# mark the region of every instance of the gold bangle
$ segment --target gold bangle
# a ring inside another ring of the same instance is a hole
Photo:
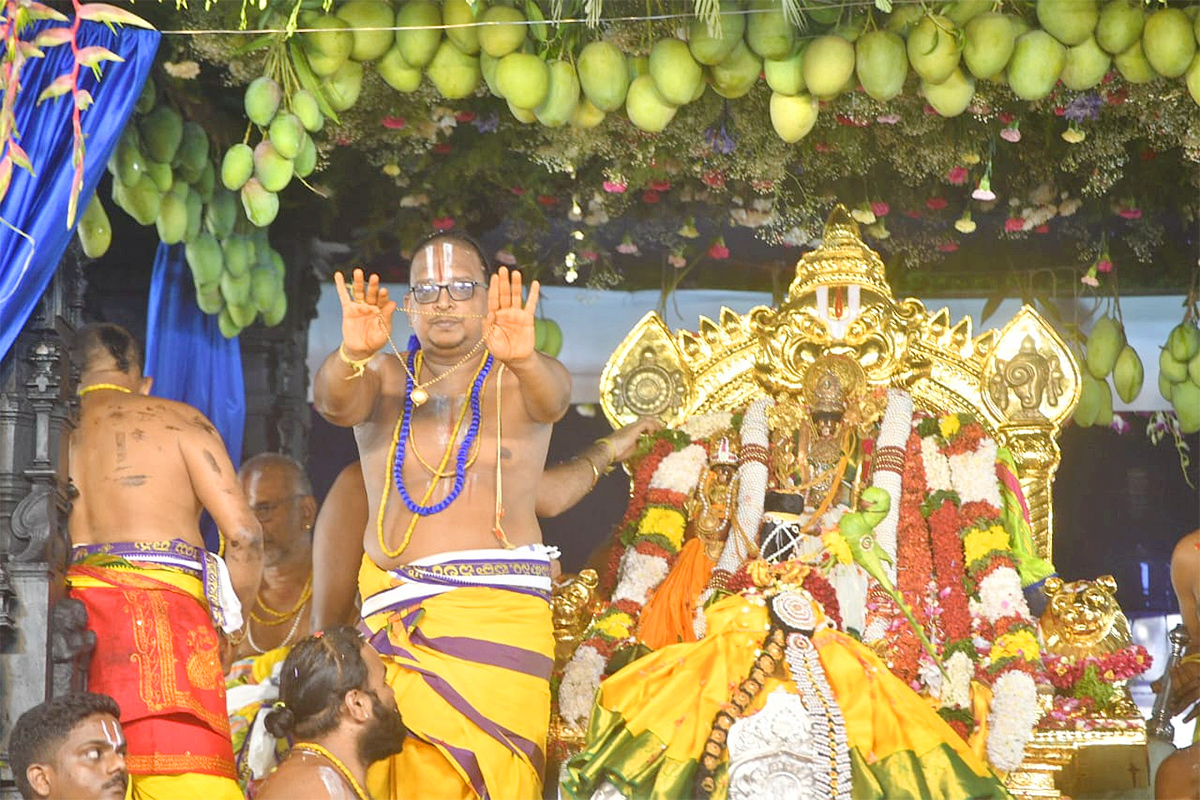
[[[344,350],[344,343],[339,344],[338,353],[341,360],[353,370],[353,374],[345,378],[345,380],[352,380],[361,377],[364,373],[368,364],[373,359],[373,354],[364,359],[355,360],[348,357]]]
[[[609,437],[600,437],[593,444],[602,445],[606,448],[607,460],[607,464],[610,471],[612,466],[617,459],[617,449],[615,445]]]
[[[591,459],[582,456],[582,460],[586,462],[591,468],[593,472],[593,479],[589,487],[588,492],[592,491],[598,483],[601,475],[601,471]]]

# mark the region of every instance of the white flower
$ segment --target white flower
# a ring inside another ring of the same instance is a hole
[[[732,423],[732,412],[716,412],[707,414],[697,415],[688,418],[679,428],[694,441],[707,439],[731,427]]]
[[[926,484],[931,494],[940,491],[949,491],[953,489],[953,485],[950,467],[948,460],[939,450],[936,441],[931,437],[924,437],[921,441],[921,451],[926,477]]]
[[[591,645],[581,645],[575,652],[571,660],[564,669],[563,677],[559,689],[559,709],[564,720],[580,727],[586,726],[591,714],[597,692],[606,664],[606,659]]]
[[[642,606],[650,595],[666,577],[670,570],[668,562],[661,557],[642,554],[628,548],[622,557],[619,573],[620,579],[614,591],[612,601],[628,599]]]
[[[424,193],[403,196],[400,201],[400,206],[406,208],[425,206],[429,201],[429,196]]]
[[[1058,207],[1058,214],[1063,217],[1068,217],[1074,215],[1082,205],[1082,201],[1078,198],[1067,198],[1060,203]]]
[[[197,78],[200,73],[200,67],[197,62],[190,60],[186,60],[179,62],[163,62],[163,69],[170,75],[175,78],[185,80],[191,80]]]
[[[1030,619],[1030,613],[1022,590],[1019,575],[1012,567],[1001,567],[992,571],[979,584],[979,598],[982,614],[987,620],[993,623],[1002,617],[1011,616],[1018,616],[1024,619]]]
[[[688,495],[695,486],[698,480],[701,467],[707,462],[707,453],[703,447],[694,444],[666,456],[656,469],[650,481],[649,488],[666,489]]]
[[[999,509],[1003,503],[995,470],[997,447],[995,441],[989,438],[983,438],[974,452],[955,454],[948,459],[954,490],[959,496],[962,503],[983,501]]]
[[[948,678],[941,696],[942,706],[956,708],[968,708],[970,704],[970,681],[974,674],[974,665],[965,652],[957,651],[946,661],[945,666]]]
[[[1001,675],[993,685],[993,696],[989,718],[989,730],[987,742],[988,761],[998,770],[1007,772],[1016,769],[1022,763],[1026,746],[1032,735],[1034,726],[1040,715],[1037,699],[1037,689],[1031,676],[1016,669]]]

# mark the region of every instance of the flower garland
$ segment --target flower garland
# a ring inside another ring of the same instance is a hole
[[[650,453],[637,467],[629,505],[619,536],[625,547],[621,555],[611,602],[595,616],[571,660],[564,669],[558,695],[560,714],[566,723],[584,727],[590,716],[595,696],[613,655],[623,646],[634,644],[637,621],[645,602],[668,574],[682,546],[687,522],[685,506],[708,459],[708,451],[704,446],[690,442],[690,437],[667,431],[660,434]]]
[[[1122,683],[1146,672],[1152,666],[1152,658],[1142,645],[1131,645],[1117,651],[1099,656],[1088,656],[1082,659],[1054,654],[1044,655],[1046,673],[1060,696],[1055,699],[1076,700],[1092,715],[1111,715],[1119,709],[1125,696]],[[1047,714],[1051,722],[1060,724],[1072,721],[1071,728],[1085,724],[1072,714],[1077,705],[1060,703]]]
[[[928,493],[920,435],[914,431],[908,438],[902,479],[901,502],[897,535],[897,588],[911,609],[918,622],[925,628],[928,621],[928,602],[929,578],[932,574],[932,559],[930,551],[930,535],[927,522],[920,510]],[[921,646],[914,636],[890,636],[891,649],[889,662],[893,672],[902,680],[919,690]],[[886,596],[876,596],[872,599],[891,613],[893,633],[907,623]]]

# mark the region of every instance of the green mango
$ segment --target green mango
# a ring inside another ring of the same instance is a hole
[[[275,296],[278,290],[278,281],[272,268],[256,267],[251,272],[251,284],[250,297],[255,308],[260,312],[267,312],[273,305]]]
[[[1106,316],[1098,319],[1090,332],[1086,342],[1086,362],[1088,370],[1094,378],[1103,379],[1111,373],[1122,349],[1127,344],[1122,324],[1114,317]]]
[[[649,61],[650,74],[660,94],[667,102],[677,106],[690,102],[704,79],[702,67],[694,59],[685,42],[671,38],[657,41],[650,52]]]
[[[231,321],[240,327],[244,328],[252,324],[258,312],[257,308],[249,301],[240,305],[228,304],[227,308]]]
[[[187,220],[184,238],[185,242],[192,240],[201,232],[203,220],[203,203],[198,192],[189,187],[184,199],[187,215]]]
[[[1160,372],[1158,376],[1158,386],[1161,396],[1169,403],[1171,401],[1175,384],[1170,381],[1165,375]]]
[[[167,164],[171,163],[180,145],[183,135],[183,119],[177,111],[168,106],[160,105],[140,120],[139,127],[145,152],[152,160]]]
[[[961,28],[970,21],[987,12],[991,11],[995,4],[992,0],[956,0],[946,8],[945,15]]]
[[[290,183],[294,173],[294,166],[291,160],[282,156],[275,147],[273,142],[269,140],[263,140],[254,148],[254,176],[265,189],[270,192],[280,192]]]
[[[512,105],[521,109],[530,111],[542,103],[549,92],[550,78],[549,67],[538,55],[516,52],[503,57],[496,66],[496,83],[502,95]]]
[[[1118,395],[1124,403],[1132,403],[1141,391],[1144,380],[1144,369],[1140,358],[1135,349],[1127,344],[1122,350],[1118,358],[1112,374],[1113,385]]]
[[[279,199],[277,194],[264,188],[257,178],[251,178],[242,188],[241,193],[242,205],[247,218],[252,224],[258,227],[265,227],[271,224],[277,216],[279,209]]]
[[[624,56],[616,46],[604,41],[595,41],[585,45],[578,58],[578,77],[583,93],[598,110],[605,112],[616,111],[623,106],[630,81]]]
[[[99,258],[105,254],[111,245],[112,235],[111,223],[99,195],[95,193],[80,218],[77,231],[84,253],[88,258]]]
[[[1107,52],[1114,55],[1125,51],[1141,38],[1145,19],[1142,3],[1137,0],[1110,0],[1100,12],[1095,32],[1095,38],[1099,46]]]
[[[146,172],[155,184],[159,191],[165,193],[170,191],[175,183],[174,174],[169,164],[161,163],[154,161],[148,161],[146,164]]]
[[[221,274],[224,270],[224,257],[222,249],[216,238],[211,233],[204,231],[185,244],[185,257],[197,286],[211,286],[219,283]]]
[[[336,112],[346,111],[354,106],[360,96],[363,84],[364,70],[362,63],[347,60],[339,69],[325,78],[321,85],[330,106]]]
[[[762,58],[781,59],[791,53],[795,44],[796,30],[788,20],[780,3],[775,0],[752,0],[749,10],[751,11],[746,21],[745,40],[750,49]]]
[[[947,17],[935,15],[925,15],[910,31],[906,44],[909,61],[914,70],[921,78],[930,83],[939,83],[949,78],[960,62],[961,52],[958,38],[959,28]]]
[[[391,29],[396,18],[393,8],[388,0],[349,0],[338,7],[335,13],[337,17],[347,22],[352,29],[352,45],[349,58],[361,62],[377,60],[391,47],[395,39],[395,33]]]
[[[842,37],[834,35],[825,35],[817,38],[807,45],[803,61],[803,76],[808,92],[821,99],[830,99],[840,93],[854,73],[856,60],[855,46]]]
[[[1038,0],[1036,7],[1036,15],[1041,28],[1064,45],[1072,46],[1080,44],[1090,37],[1097,26],[1099,15],[1096,0]]]
[[[268,136],[276,151],[281,156],[288,159],[295,158],[299,151],[307,134],[304,124],[296,114],[285,112],[277,115],[270,125]]]
[[[436,3],[425,0],[408,0],[401,5],[394,22],[398,28],[417,28],[412,30],[396,30],[395,35],[396,45],[404,59],[410,66],[422,68],[429,64],[435,54],[442,39],[440,27],[442,23],[440,6]]]
[[[1109,427],[1112,423],[1114,414],[1113,403],[1113,395],[1111,387],[1107,381],[1102,380],[1098,381],[1099,389],[1098,395],[1099,403],[1095,419],[1093,424],[1098,427]]]
[[[219,285],[196,285],[197,305],[203,313],[211,315],[220,313],[224,306],[224,300],[220,292]]]
[[[545,329],[542,352],[552,358],[556,358],[561,351],[563,342],[563,336],[560,326],[553,319],[543,319]]]
[[[707,24],[701,18],[693,18],[689,24],[688,45],[693,56],[700,64],[711,66],[721,63],[730,55],[738,43],[742,42],[746,24],[745,17],[739,13],[740,8],[738,3],[726,0],[720,4],[720,35],[715,37],[710,35]]]
[[[867,94],[877,100],[885,102],[901,93],[908,71],[908,61],[904,41],[898,34],[882,29],[877,29],[862,35],[855,44],[855,67],[858,78]]]
[[[155,82],[152,78],[148,77],[143,85],[137,101],[135,105],[135,112],[139,114],[145,114],[149,112],[154,108],[157,97],[157,90]]]
[[[426,69],[426,74],[442,96],[447,99],[463,99],[473,94],[478,85],[481,77],[479,59],[464,53],[448,39],[441,42],[433,58]]]
[[[290,102],[291,111],[300,119],[305,129],[310,132],[319,132],[323,127],[325,121],[318,102],[315,96],[307,90],[301,89],[292,95]]]
[[[309,32],[297,34],[312,71],[318,77],[329,76],[336,72],[349,58],[354,46],[354,36],[347,21],[331,14],[309,16],[306,20],[302,20],[302,27],[313,30]]]
[[[221,274],[219,283],[223,297],[227,305],[245,305],[250,303],[251,278],[249,272],[239,275],[235,275],[227,270]]]
[[[1173,359],[1179,362],[1187,362],[1200,351],[1200,331],[1195,324],[1188,322],[1182,322],[1170,331],[1167,342],[1167,346]]]
[[[580,96],[580,86],[573,66],[568,61],[556,60],[549,65],[550,76],[549,87],[545,100],[533,110],[540,123],[547,127],[560,127],[570,121],[578,104]]]
[[[241,327],[236,325],[230,315],[228,306],[223,306],[218,314],[218,326],[219,330],[224,337],[228,339],[235,338],[241,332]]]
[[[251,267],[251,253],[249,240],[244,236],[235,234],[224,240],[222,244],[224,271],[238,277],[248,274]]]
[[[962,51],[962,57],[972,75],[980,79],[989,79],[1003,72],[1014,50],[1018,33],[1011,17],[998,13],[985,13],[971,19],[964,28],[965,41]]]
[[[1083,91],[1097,86],[1111,67],[1111,58],[1096,42],[1094,38],[1090,38],[1084,42],[1068,49],[1066,61],[1060,79],[1067,88],[1077,91]]]
[[[207,203],[211,201],[216,184],[215,169],[211,160],[207,160],[199,176],[193,185],[203,202]]]
[[[1049,95],[1065,67],[1067,55],[1066,48],[1054,37],[1042,30],[1031,30],[1018,38],[1007,69],[1007,76],[1010,88],[1019,98],[1030,101],[1039,100]],[[1077,0],[1063,0],[1068,3]]]
[[[1151,67],[1159,74],[1171,78],[1183,76],[1197,52],[1196,37],[1193,32],[1192,20],[1179,8],[1168,7],[1160,9],[1146,18],[1141,40],[1143,51]]]
[[[1191,382],[1200,385],[1200,352],[1199,352],[1191,358],[1188,363],[1187,368],[1188,377]]]
[[[479,28],[477,35],[481,51],[498,60],[516,51],[525,41],[527,24],[525,15],[517,9],[507,5],[495,5],[486,9],[477,19],[484,24]]]
[[[269,327],[273,327],[277,325],[285,318],[288,306],[286,294],[281,291],[276,296],[273,304],[270,310],[262,314],[264,323]]]
[[[469,55],[477,55],[480,51],[478,29],[474,26],[475,20],[475,12],[471,0],[442,0],[442,12],[443,22],[447,27],[445,32],[448,39],[463,53]]]
[[[232,232],[238,216],[237,199],[234,193],[222,187],[214,190],[213,196],[206,208],[205,215],[205,227],[217,239],[227,239]]]
[[[1177,415],[1182,433],[1188,435],[1200,432],[1200,386],[1189,380],[1178,384],[1174,387],[1172,397],[1172,405]]]
[[[921,91],[930,105],[941,117],[953,117],[962,114],[969,106],[975,90],[975,80],[964,72],[961,68],[956,68],[948,79],[939,84],[931,84],[922,80]]]
[[[1128,82],[1134,84],[1143,84],[1152,80],[1158,76],[1144,54],[1141,40],[1137,40],[1129,49],[1114,56],[1113,62],[1124,79]]]
[[[114,177],[127,187],[131,187],[137,184],[141,177],[146,174],[146,159],[136,145],[136,137],[123,137],[119,143],[115,153],[115,168]]]
[[[301,148],[293,163],[294,172],[297,177],[304,178],[308,177],[314,170],[317,162],[317,153],[315,144],[311,137],[306,135],[302,141]]]
[[[806,86],[804,82],[803,72],[804,46],[798,46],[794,52],[785,59],[769,59],[763,61],[763,71],[768,85],[773,91],[784,95],[795,96],[805,92]],[[905,71],[907,67],[906,59],[904,63]],[[901,42],[901,51],[903,54],[903,46]]]
[[[1174,359],[1171,354],[1170,349],[1165,347],[1160,350],[1159,368],[1160,374],[1173,384],[1178,384],[1183,382],[1188,379],[1188,364]]]
[[[208,161],[209,153],[209,139],[205,130],[197,123],[190,120],[183,124],[182,138],[173,163],[187,176],[192,176],[186,181],[190,183],[196,179]]]
[[[735,99],[748,93],[757,81],[762,68],[762,62],[745,44],[739,43],[725,61],[709,68],[713,89],[719,95],[728,99]]]
[[[519,122],[523,124],[532,124],[537,122],[536,114],[531,109],[525,109],[515,106],[511,100],[505,100],[506,104],[514,118]]]
[[[792,96],[773,92],[770,101],[769,111],[772,125],[778,136],[787,143],[794,143],[805,137],[814,126],[818,116],[819,106],[817,99],[807,94]]]
[[[593,128],[600,124],[605,118],[606,114],[595,106],[587,97],[581,97],[572,116],[570,124],[576,128],[587,129]]]
[[[278,83],[268,76],[261,76],[254,79],[248,86],[244,94],[243,103],[246,115],[249,120],[260,127],[266,127],[276,115],[282,100],[282,91]]]
[[[631,122],[641,130],[654,133],[661,132],[676,114],[677,107],[667,102],[658,91],[651,75],[641,75],[631,83],[626,98],[626,112]]]
[[[1083,375],[1080,397],[1073,413],[1073,420],[1079,427],[1089,427],[1095,424],[1103,402],[1102,395],[1108,393],[1108,387],[1106,382],[1094,378],[1086,372]]]
[[[143,175],[135,185],[124,189],[125,209],[140,225],[149,225],[154,223],[158,217],[163,195],[148,175]]]
[[[398,49],[393,46],[376,65],[376,69],[387,84],[398,92],[411,93],[419,87],[423,73],[420,68],[413,67],[406,62]]]
[[[223,186],[231,191],[238,191],[254,173],[254,150],[244,143],[234,143],[226,153],[222,161],[221,178]]]
[[[1185,75],[1185,80],[1189,93],[1196,104],[1200,106],[1200,52],[1194,58]]]
[[[184,240],[187,229],[187,203],[174,194],[169,192],[162,196],[159,212],[155,222],[159,238],[164,243],[169,245],[176,244]]]

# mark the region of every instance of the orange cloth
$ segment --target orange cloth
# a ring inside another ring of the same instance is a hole
[[[172,569],[143,567],[106,567],[74,564],[67,573],[70,594],[87,607],[89,628],[98,633],[89,671],[89,690],[112,696],[121,707],[121,718],[128,746],[127,764],[130,774],[165,774],[196,773],[236,779],[217,635],[210,619],[200,580]]]
[[[638,638],[650,648],[656,650],[670,644],[695,641],[694,624],[697,600],[707,586],[715,562],[706,554],[703,541],[697,537],[689,540],[682,549],[671,571],[646,603],[640,616]]]

